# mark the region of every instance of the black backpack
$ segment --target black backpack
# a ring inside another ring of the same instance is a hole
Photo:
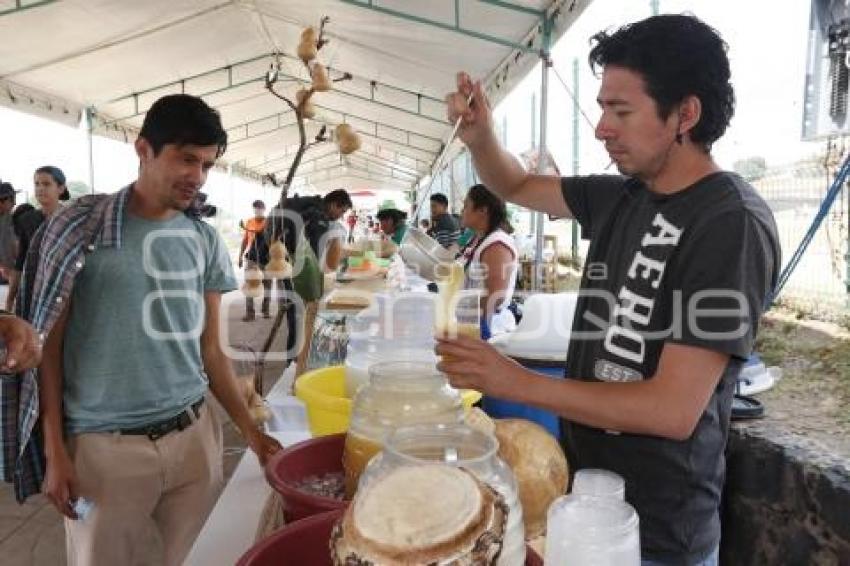
[[[301,196],[297,194],[287,199],[285,210],[293,211],[299,215],[304,224],[304,233],[318,258],[321,254],[318,248],[321,237],[326,233],[329,226],[329,222],[324,211],[323,199],[319,196]],[[264,241],[270,242],[275,238],[283,241],[288,252],[293,258],[297,245],[297,237],[296,228],[292,220],[275,214],[279,207],[275,206],[272,210],[269,219],[266,224]]]
[[[255,232],[253,241],[246,253],[245,258],[262,266],[267,265],[270,260],[269,244],[264,231]]]

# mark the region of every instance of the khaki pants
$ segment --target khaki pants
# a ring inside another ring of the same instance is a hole
[[[144,563],[178,566],[185,559],[223,487],[222,449],[221,429],[209,405],[204,403],[197,421],[182,431],[175,431],[154,441],[145,436],[123,435],[116,433],[86,433],[69,437],[68,444],[78,479],[80,495],[93,502],[94,507],[84,521],[65,519],[68,563],[73,566],[133,566]],[[151,557],[152,534],[161,540],[162,555]]]

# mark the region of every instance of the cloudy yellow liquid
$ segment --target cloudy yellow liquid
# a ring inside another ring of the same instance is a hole
[[[346,498],[349,499],[353,497],[357,489],[359,479],[366,466],[373,457],[382,450],[382,445],[369,439],[363,437],[349,432],[346,437],[343,455],[343,463],[345,483]]]
[[[453,338],[460,336],[465,336],[475,338],[480,338],[480,325],[476,323],[456,323],[437,332],[439,336],[446,336]],[[442,361],[448,362],[454,359],[450,356],[442,355]]]

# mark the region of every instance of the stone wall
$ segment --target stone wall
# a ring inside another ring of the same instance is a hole
[[[771,565],[794,566],[824,565],[850,566],[850,462],[831,455],[819,445],[756,421],[750,423],[733,425],[730,435],[727,457],[727,476],[724,498],[722,524],[721,563],[725,566],[764,566]]]

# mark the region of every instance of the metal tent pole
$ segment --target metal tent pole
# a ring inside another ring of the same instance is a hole
[[[572,142],[573,150],[573,167],[572,174],[578,176],[580,169],[580,159],[579,142],[580,130],[579,126],[580,122],[579,118],[579,114],[581,110],[578,102],[579,98],[579,62],[577,58],[573,59],[573,138]],[[574,262],[578,262],[578,222],[575,220],[571,220],[571,254]]]
[[[536,93],[532,92],[531,95],[531,112],[530,116],[531,134],[531,146],[532,150],[537,150],[539,138],[537,129],[539,122],[539,117],[537,112]],[[529,225],[532,234],[536,234],[537,216],[537,212],[529,208],[528,213]],[[532,267],[532,272],[531,290],[535,289],[534,270]],[[506,137],[503,145],[507,147]]]
[[[91,193],[95,194],[94,169],[93,133],[93,119],[94,109],[91,107],[86,107],[85,111],[87,146],[89,170],[89,184]]]
[[[544,174],[546,169],[547,142],[546,144],[547,129],[549,68],[551,64],[550,53],[551,42],[552,22],[550,18],[545,18],[543,24],[542,45],[540,54],[542,75],[541,80],[540,125],[540,138],[538,152],[538,173]],[[536,240],[535,245],[535,259],[532,279],[533,283],[532,288],[535,292],[541,290],[541,270],[543,262],[544,227],[545,219],[543,213],[539,212],[536,214],[535,231]]]

